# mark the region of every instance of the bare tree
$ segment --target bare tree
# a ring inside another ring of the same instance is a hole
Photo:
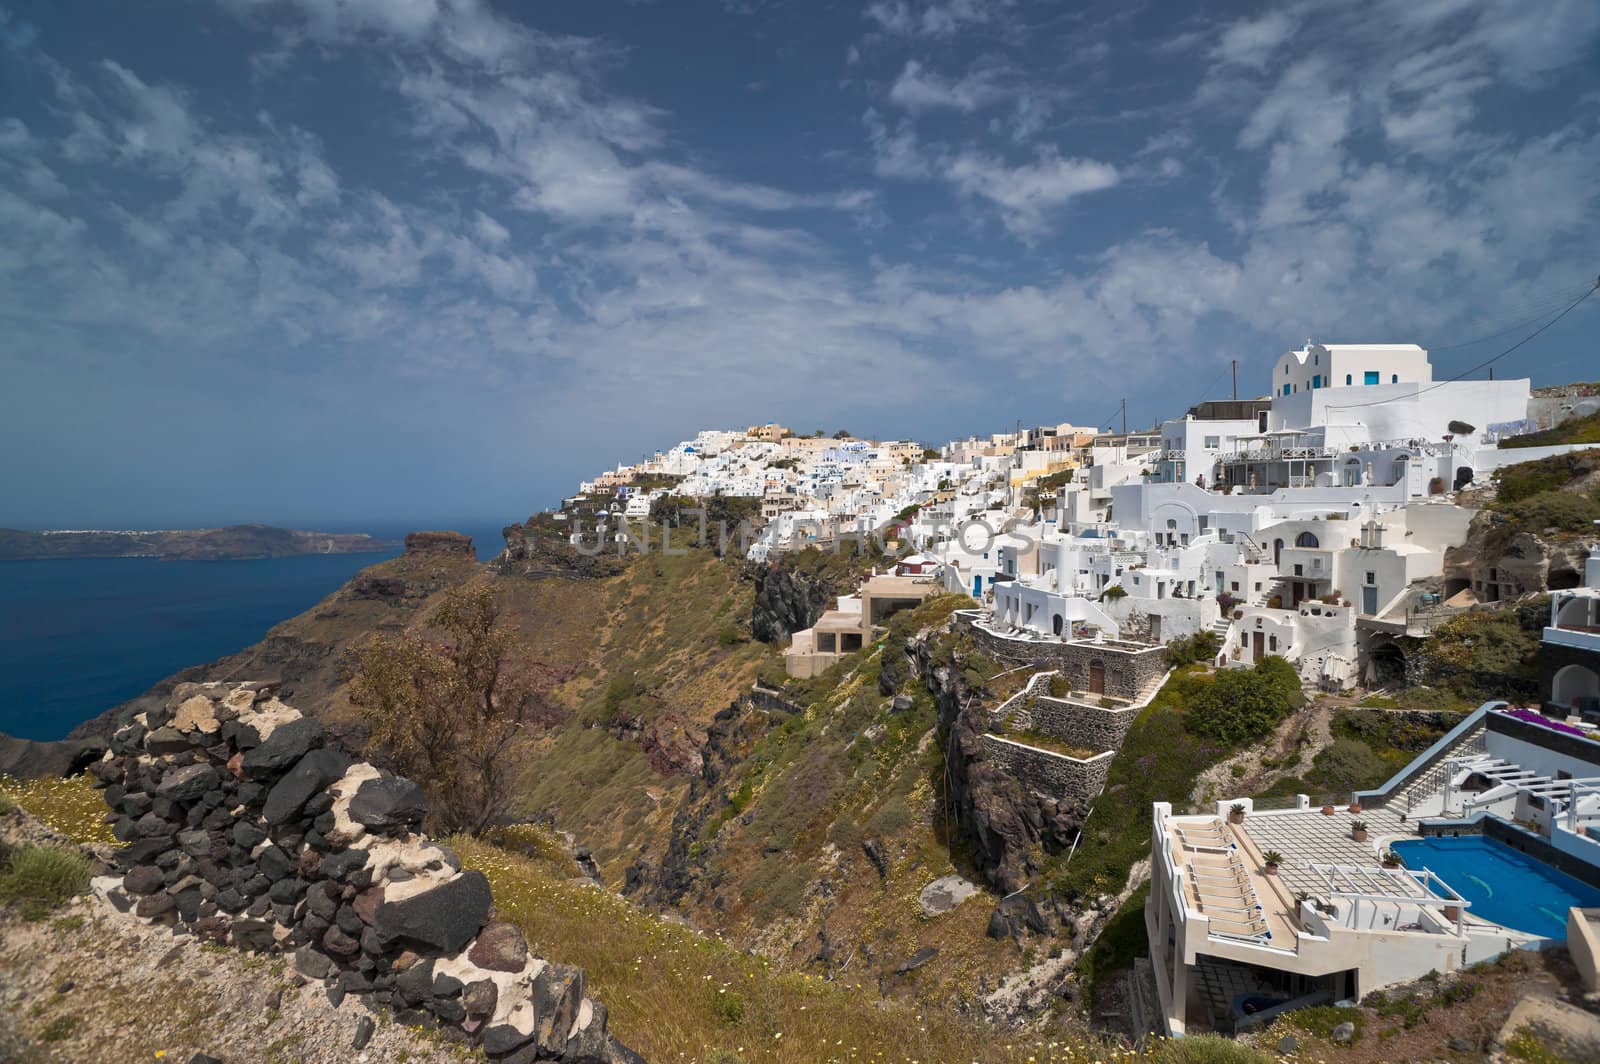
[[[375,636],[359,648],[349,694],[370,728],[369,748],[421,785],[429,796],[433,827],[441,832],[484,833],[509,807],[516,776],[511,753],[538,701],[530,675],[515,662],[513,632],[502,621],[499,605],[491,589],[480,587],[450,592],[429,617],[430,631]]]

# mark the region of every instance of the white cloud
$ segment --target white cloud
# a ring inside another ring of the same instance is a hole
[[[964,27],[985,23],[1001,17],[1011,0],[931,0],[921,3],[904,0],[875,0],[866,6],[864,15],[886,33],[904,37],[949,37]]]
[[[944,108],[970,113],[1003,99],[1009,93],[997,83],[995,72],[990,70],[974,70],[957,79],[949,79],[927,70],[917,61],[909,59],[889,90],[888,98],[893,102],[912,111]]]
[[[1043,152],[1034,162],[1011,166],[1000,160],[971,150],[958,153],[944,165],[943,175],[966,195],[988,200],[1001,207],[1006,226],[1019,235],[1034,236],[1052,227],[1052,212],[1076,197],[1114,187],[1120,179],[1115,166],[1094,160],[1062,158]]]
[[[1222,33],[1212,53],[1213,58],[1219,62],[1257,69],[1263,68],[1275,54],[1281,54],[1299,27],[1299,19],[1286,11],[1278,10],[1269,12],[1255,19],[1243,19],[1230,24]]]

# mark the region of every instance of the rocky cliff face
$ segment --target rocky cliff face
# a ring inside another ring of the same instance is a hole
[[[1473,518],[1465,543],[1446,550],[1443,574],[1447,591],[1463,580],[1478,593],[1480,600],[1511,600],[1527,594],[1580,586],[1588,551],[1585,537],[1570,535],[1540,535],[1522,530],[1508,535],[1509,521],[1504,515],[1486,508]]]
[[[921,677],[936,699],[941,729],[945,732],[944,755],[949,791],[959,823],[973,843],[973,860],[981,874],[1004,894],[1020,889],[1034,870],[1033,855],[1040,848],[1051,854],[1061,852],[1076,838],[1086,810],[1077,802],[1052,798],[1029,791],[984,756],[983,734],[989,729],[985,704],[968,689],[956,665],[936,662],[928,637],[909,640],[903,652],[915,674]]]
[[[558,577],[570,579],[596,579],[618,574],[626,567],[626,560],[614,550],[587,553],[579,550],[566,538],[571,529],[553,525],[547,517],[540,515],[502,529],[507,548],[494,563],[502,573],[536,577]]]
[[[795,632],[811,627],[826,609],[836,593],[829,583],[821,578],[800,572],[781,562],[753,567],[756,593],[751,615],[751,631],[754,638],[767,643],[781,643]]]
[[[116,855],[123,876],[100,886],[115,903],[145,919],[184,927],[202,939],[259,952],[293,953],[298,972],[326,983],[331,995],[366,994],[374,1007],[390,1007],[401,1024],[454,1027],[496,1062],[561,1061],[577,1064],[614,1064],[638,1059],[607,1034],[605,1007],[586,996],[584,972],[532,956],[518,927],[494,920],[490,884],[480,871],[462,871],[455,854],[415,831],[427,809],[420,787],[326,745],[322,726],[278,700],[273,684],[178,684],[165,704],[138,714],[112,737],[110,753],[90,769],[115,813],[113,833],[127,845]]]

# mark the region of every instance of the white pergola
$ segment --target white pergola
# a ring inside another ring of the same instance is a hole
[[[1557,779],[1523,768],[1513,763],[1487,755],[1476,756],[1449,760],[1450,769],[1446,773],[1444,795],[1444,810],[1449,809],[1456,790],[1455,777],[1462,770],[1482,776],[1497,785],[1509,787],[1517,792],[1539,797],[1554,804],[1565,816],[1567,829],[1575,831],[1579,824],[1578,807],[1580,798],[1600,795],[1600,777]],[[1468,813],[1474,805],[1489,803],[1480,800],[1463,802],[1463,812]]]
[[[1390,905],[1409,904],[1432,909],[1446,910],[1446,919],[1453,918],[1457,934],[1461,934],[1465,910],[1472,904],[1428,868],[1418,871],[1402,868],[1392,868],[1312,864],[1311,870],[1325,877],[1327,897],[1349,900],[1353,906],[1352,923],[1362,901]]]

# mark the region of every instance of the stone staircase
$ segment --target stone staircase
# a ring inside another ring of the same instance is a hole
[[[1478,725],[1458,739],[1456,743],[1442,753],[1434,763],[1426,768],[1413,779],[1406,782],[1385,804],[1389,808],[1410,813],[1414,807],[1442,790],[1447,769],[1446,762],[1451,758],[1486,753],[1485,735],[1487,726],[1481,720]],[[1440,815],[1447,817],[1460,815],[1445,812]]]
[[[1152,962],[1148,956],[1135,957],[1132,971],[1125,977],[1126,996],[1129,1012],[1130,1037],[1138,1044],[1142,1044],[1150,1036],[1159,1036],[1164,1033],[1164,1025]]]

